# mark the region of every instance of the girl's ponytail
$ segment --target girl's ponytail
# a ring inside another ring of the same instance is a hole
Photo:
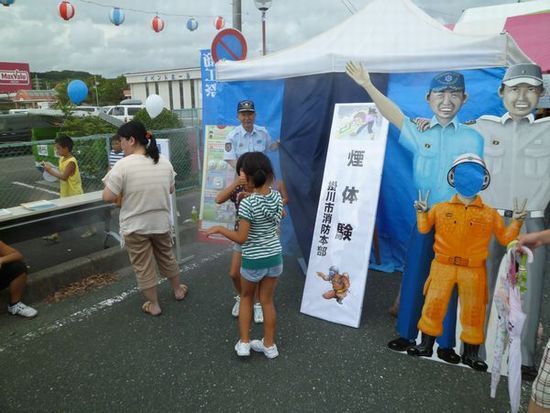
[[[156,140],[152,134],[148,131],[147,131],[145,135],[146,139],[147,139],[146,150],[146,155],[152,158],[155,164],[157,164],[159,160],[159,149]]]
[[[145,147],[145,151],[146,155],[152,158],[155,164],[157,164],[159,160],[159,151],[156,140],[151,133],[146,130],[144,125],[141,122],[132,120],[133,121],[128,122],[120,127],[116,134],[122,138],[128,139],[133,136],[139,144]]]

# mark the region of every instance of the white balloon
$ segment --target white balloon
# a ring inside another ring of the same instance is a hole
[[[145,106],[146,110],[150,117],[152,119],[156,117],[161,113],[164,108],[164,102],[161,96],[156,94],[152,94],[147,97],[145,102]]]

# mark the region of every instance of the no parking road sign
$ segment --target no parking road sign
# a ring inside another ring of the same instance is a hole
[[[246,58],[247,50],[247,43],[242,33],[235,29],[230,28],[220,31],[213,40],[211,47],[212,58],[216,62],[221,59],[230,60],[243,60]]]

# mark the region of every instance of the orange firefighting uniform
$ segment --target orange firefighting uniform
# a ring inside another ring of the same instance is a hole
[[[461,341],[474,345],[482,344],[484,340],[483,328],[485,320],[487,297],[487,287],[485,262],[492,233],[494,233],[499,243],[506,245],[518,236],[522,222],[515,220],[507,227],[497,211],[485,205],[478,195],[468,207],[455,196],[448,202],[436,204],[426,213],[417,212],[417,225],[420,233],[428,233],[435,224],[434,259],[431,264],[430,273],[424,287],[425,301],[418,327],[422,332],[431,336],[440,336],[443,331],[443,321],[454,285],[457,284],[460,306],[460,319],[462,328]]]

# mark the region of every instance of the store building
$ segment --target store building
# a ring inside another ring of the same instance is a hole
[[[165,107],[170,110],[185,109],[194,109],[202,107],[201,83],[201,73],[200,68],[183,68],[181,69],[128,73],[124,75],[130,89],[132,99],[140,99],[143,103],[150,94],[156,94],[162,97],[165,103]]]

